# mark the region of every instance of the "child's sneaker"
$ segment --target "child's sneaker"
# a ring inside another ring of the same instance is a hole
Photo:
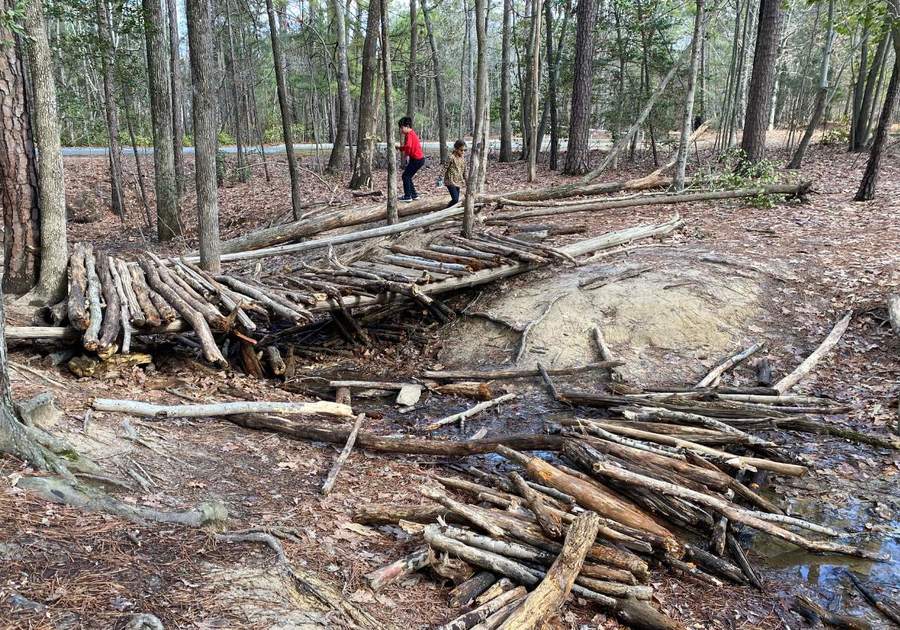
[[[413,201],[412,200],[412,198],[407,196],[403,196],[398,198],[398,201],[405,202]]]

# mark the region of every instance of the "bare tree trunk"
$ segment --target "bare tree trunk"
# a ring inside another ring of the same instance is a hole
[[[855,201],[866,201],[874,199],[882,154],[886,143],[892,114],[900,96],[900,0],[892,0],[891,7],[893,18],[893,25],[892,32],[895,55],[894,66],[888,86],[880,118],[875,133],[870,151],[869,159],[858,191],[855,197]]]
[[[284,57],[282,52],[276,15],[272,0],[266,0],[266,5],[270,34],[277,88],[282,124],[282,129],[291,184],[291,198],[293,215],[295,219],[299,219],[302,213],[302,209],[299,173],[297,167],[293,143],[293,134],[292,130],[293,118],[291,103],[288,97],[285,72]]]
[[[110,26],[109,9],[105,0],[97,0],[95,6],[98,23],[98,36],[101,49],[101,58],[106,127],[109,140],[109,158],[111,193],[111,207],[114,213],[124,219],[125,212],[122,177],[121,151],[118,138],[119,129],[118,114],[115,97],[115,84],[114,73],[115,61]]]
[[[510,104],[510,85],[511,79],[510,54],[512,45],[511,32],[513,5],[512,0],[503,0],[503,10],[500,89],[500,143],[499,162],[512,162],[512,130]]]
[[[485,115],[487,86],[487,64],[486,53],[487,45],[486,22],[486,0],[475,0],[475,25],[477,44],[477,60],[475,100],[475,114],[472,156],[466,183],[466,194],[464,203],[463,236],[470,239],[474,232],[474,206],[477,195],[480,191],[482,162],[484,157],[484,150],[486,138],[485,129]]]
[[[860,62],[857,71],[852,94],[852,106],[850,124],[849,151],[854,151],[858,143],[855,134],[861,115],[861,109],[868,62],[868,49],[869,45],[872,5],[868,5],[866,10],[861,37],[860,52]]]
[[[172,105],[171,96],[170,65],[166,57],[169,49],[166,45],[166,38],[162,27],[164,23],[159,0],[142,0],[153,130],[155,183],[157,212],[157,233],[160,241],[167,241],[181,235],[178,198],[176,184]]]
[[[434,87],[436,103],[438,132],[440,148],[440,157],[441,163],[446,163],[448,159],[446,110],[440,59],[434,35],[427,2],[423,0],[422,5],[422,10],[431,52],[434,77]]]
[[[195,154],[195,174],[197,197],[199,249],[201,267],[211,273],[221,273],[217,194],[216,169],[217,134],[216,107],[217,96],[216,87],[218,82],[215,73],[215,46],[213,42],[213,13],[210,0],[187,0],[186,4],[191,70],[193,89],[193,123]]]
[[[23,295],[36,284],[40,268],[40,249],[41,237],[36,162],[26,91],[26,81],[22,59],[22,41],[0,21],[0,100],[3,104],[4,115],[0,121],[0,201],[3,209],[4,231],[4,260],[3,291]],[[0,0],[0,9],[5,13],[15,6],[14,0]]]
[[[393,86],[390,53],[389,26],[389,19],[387,7],[387,0],[377,0],[380,4],[381,44],[382,52],[382,69],[384,85],[385,123],[385,135],[387,166],[387,224],[393,224],[399,221],[397,206],[397,186],[396,179],[397,161],[394,140]]]
[[[250,172],[246,165],[245,146],[244,119],[242,115],[242,100],[240,96],[242,90],[238,80],[237,60],[236,58],[232,20],[231,4],[230,0],[225,0],[225,18],[228,41],[226,62],[228,69],[234,111],[235,135],[237,154],[237,169],[238,181],[243,182],[248,181]]]
[[[177,4],[175,0],[166,0],[168,17],[170,68],[172,111],[173,143],[176,193],[179,200],[182,196],[185,177],[183,146],[184,142],[184,120],[182,106],[182,94],[180,76],[180,59]]]
[[[527,182],[533,182],[536,178],[536,161],[541,148],[537,146],[538,126],[538,108],[540,80],[540,57],[542,0],[532,0],[531,23],[529,42],[530,56],[528,102],[528,149]]]
[[[803,136],[787,168],[792,169],[799,169],[806,151],[814,133],[821,121],[826,105],[829,88],[829,68],[834,39],[834,23],[833,19],[834,9],[834,0],[829,0],[827,29],[820,69],[820,81],[813,111]]]
[[[546,48],[548,75],[548,89],[546,106],[549,111],[550,137],[549,168],[555,171],[558,167],[558,152],[559,148],[558,127],[557,86],[557,75],[555,71],[556,58],[554,54],[553,43],[553,13],[549,2],[544,5],[546,28]],[[542,141],[542,133],[538,132],[538,146]],[[559,34],[561,40],[564,36],[564,32]]]
[[[376,87],[378,75],[378,47],[380,28],[380,0],[370,0],[367,13],[367,24],[362,53],[362,69],[361,74],[357,137],[357,149],[353,175],[349,187],[354,190],[367,186],[371,183],[371,173],[375,142],[374,138],[377,107],[376,100]]]
[[[576,53],[567,152],[564,173],[578,175],[586,173],[590,170],[590,129],[591,99],[593,79],[593,31],[596,20],[596,0],[579,0],[577,11]]]
[[[416,0],[409,0],[410,30],[410,54],[406,87],[406,115],[414,120],[415,113],[417,60],[418,38],[418,28],[417,7]]]
[[[692,128],[694,102],[697,79],[699,55],[704,36],[704,24],[705,20],[704,5],[704,0],[696,0],[696,12],[687,89],[685,100],[680,140],[676,160],[675,173],[673,181],[673,189],[678,192],[684,190],[686,164]]]
[[[335,29],[337,42],[338,119],[334,141],[327,168],[328,172],[337,173],[344,167],[349,136],[350,121],[352,108],[350,96],[349,65],[348,59],[345,10],[341,0],[331,0],[332,9],[334,14]]]
[[[52,56],[47,37],[41,0],[33,0],[26,5],[25,16],[25,32],[29,68],[33,89],[33,113],[35,148],[39,156],[37,173],[39,194],[41,249],[40,271],[37,285],[22,299],[29,303],[38,304],[56,303],[66,292],[66,273],[68,264],[64,173],[60,142],[55,84],[52,65]]]
[[[889,29],[882,37],[876,50],[875,56],[869,69],[864,88],[860,107],[853,135],[854,143],[851,150],[859,152],[865,149],[868,139],[868,131],[873,108],[874,94],[885,59],[889,43],[892,38]]]
[[[753,67],[750,82],[748,102],[743,129],[742,146],[745,160],[751,164],[760,160],[765,156],[766,133],[768,125],[769,111],[772,105],[772,97],[774,77],[774,68],[780,37],[783,14],[781,0],[761,0],[756,44]]]

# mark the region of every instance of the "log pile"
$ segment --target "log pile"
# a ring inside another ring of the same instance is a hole
[[[632,227],[558,248],[542,242],[501,234],[499,230],[485,230],[468,240],[445,231],[426,246],[413,248],[395,244],[377,250],[367,258],[345,265],[331,255],[326,265],[313,266],[300,261],[290,270],[265,282],[235,275],[211,275],[187,259],[162,260],[150,252],[130,262],[109,254],[95,253],[89,244],[76,243],[69,262],[67,299],[46,309],[57,329],[42,327],[9,329],[8,338],[49,338],[67,341],[79,338],[84,349],[105,358],[130,351],[134,335],[170,335],[192,331],[196,341],[190,341],[213,366],[226,367],[232,358],[250,374],[264,375],[264,363],[272,374],[284,376],[290,369],[282,351],[270,341],[284,337],[284,329],[299,329],[329,315],[339,333],[353,343],[370,344],[370,336],[351,311],[397,301],[404,307],[418,307],[444,323],[456,315],[434,296],[498,280],[553,263],[572,264],[576,257],[643,238],[666,235],[682,225],[678,217],[661,224]]]
[[[448,559],[466,563],[451,603],[465,608],[454,613],[443,628],[541,627],[533,624],[552,616],[567,595],[589,603],[633,628],[667,629],[683,627],[652,605],[651,569],[660,568],[687,579],[720,586],[723,581],[763,588],[740,541],[749,530],[762,532],[813,553],[831,553],[884,561],[880,554],[845,542],[842,532],[786,514],[778,504],[756,491],[764,474],[802,476],[807,468],[793,459],[789,442],[779,443],[777,429],[811,430],[828,424],[810,418],[847,410],[829,398],[782,395],[768,388],[687,387],[672,391],[641,390],[618,383],[609,383],[610,392],[598,394],[553,388],[560,401],[576,406],[570,418],[561,421],[555,449],[559,458],[538,458],[501,442],[493,450],[506,461],[492,467],[453,466],[465,476],[435,478],[440,487],[426,486],[420,492],[430,503],[364,506],[355,513],[355,521],[372,525],[392,524],[421,535],[433,558],[411,570],[423,570]],[[603,417],[585,418],[577,407],[603,408]]]

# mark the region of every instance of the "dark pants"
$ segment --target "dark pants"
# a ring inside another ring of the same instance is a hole
[[[413,183],[413,178],[419,169],[421,169],[425,162],[424,157],[416,160],[412,159],[409,159],[402,175],[404,194],[404,198],[413,198],[418,196]]]
[[[448,190],[451,197],[451,200],[447,207],[451,207],[459,202],[460,192],[460,188],[452,184],[447,184],[446,186]]]

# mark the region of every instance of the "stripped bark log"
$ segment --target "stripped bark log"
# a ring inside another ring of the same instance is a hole
[[[97,350],[99,345],[99,334],[102,323],[101,292],[100,280],[96,268],[96,259],[91,246],[87,245],[85,249],[85,267],[87,282],[87,300],[90,320],[87,328],[84,332],[82,343],[85,349],[92,352]]]
[[[556,612],[568,596],[580,571],[586,555],[595,540],[600,523],[598,516],[591,511],[579,516],[568,530],[562,550],[542,581],[527,597],[520,607],[516,609],[500,628],[508,630],[537,630],[548,617]]]
[[[117,348],[115,343],[122,325],[122,311],[118,292],[115,285],[115,281],[110,270],[111,259],[107,256],[101,258],[99,263],[102,289],[105,305],[103,321],[100,331],[97,352],[102,357],[108,357],[115,353]]]
[[[792,372],[780,380],[773,386],[779,393],[784,394],[801,381],[809,372],[813,370],[821,358],[831,350],[837,344],[848,327],[852,316],[852,312],[848,312],[837,322],[829,334],[811,355],[810,355]]]
[[[490,521],[484,518],[476,511],[471,510],[468,506],[453,499],[437,488],[424,486],[419,490],[422,495],[442,505],[451,512],[475,525],[495,537],[501,538],[507,535],[503,529]]]
[[[291,308],[259,289],[230,276],[217,276],[216,281],[224,284],[232,289],[253,299],[267,306],[272,312],[286,320],[296,323],[306,322],[312,319],[308,312],[302,309],[298,306]]]
[[[85,254],[85,244],[77,243],[73,249],[68,268],[68,302],[67,306],[69,321],[74,328],[81,331],[86,330],[90,323],[90,315],[87,309],[87,280]]]
[[[153,322],[149,322],[145,316],[131,283],[131,277],[127,270],[123,272],[125,265],[122,261],[108,255],[107,262],[110,272],[117,284],[121,284],[121,289],[124,297],[122,298],[126,304],[129,317],[124,323],[130,322],[137,327],[142,327],[148,325],[158,326],[160,322],[158,318]]]
[[[139,308],[137,312],[141,313],[145,325],[153,327],[161,326],[163,320],[162,314],[151,298],[151,291],[145,280],[143,272],[138,265],[127,265],[124,261],[118,260],[116,262],[123,285],[128,284],[131,288]],[[174,320],[177,315],[173,312],[167,322]],[[138,324],[133,318],[133,323]],[[133,317],[136,311],[132,311]]]
[[[480,381],[503,380],[539,376],[540,372],[538,368],[513,368],[487,371],[467,370],[426,370],[423,374],[424,378],[439,380],[463,380]],[[561,375],[567,375],[595,370],[603,370],[623,365],[624,361],[605,361],[566,368],[551,368],[546,371],[552,376]]]
[[[206,417],[229,416],[237,414],[260,413],[278,413],[288,415],[297,415],[320,414],[341,417],[352,417],[352,411],[349,407],[326,401],[293,403],[287,402],[245,401],[180,405],[159,405],[137,401],[98,398],[93,401],[92,406],[94,410],[129,414],[134,416],[160,418],[189,417]]]
[[[126,287],[131,285],[126,281],[127,275],[123,278],[119,271],[117,262],[113,257],[108,257],[107,260],[110,274],[118,297],[119,307],[119,316],[122,333],[122,338],[121,351],[124,355],[130,353],[130,347],[132,336],[132,328],[129,324],[129,321],[134,319],[131,315],[131,308]]]

